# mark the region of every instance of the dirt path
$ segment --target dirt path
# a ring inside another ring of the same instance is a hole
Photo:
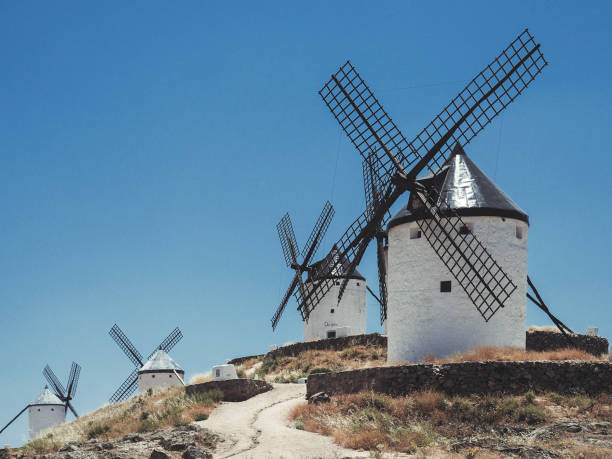
[[[305,384],[274,384],[273,390],[240,403],[223,403],[212,412],[208,420],[199,422],[201,426],[209,429],[225,438],[225,442],[219,443],[215,456],[219,458],[333,458],[358,457],[369,457],[368,453],[347,450],[334,444],[330,438],[296,429],[289,425],[288,415],[292,408],[305,402]]]

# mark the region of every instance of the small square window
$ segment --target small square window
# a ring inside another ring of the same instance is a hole
[[[459,234],[462,235],[466,235],[472,233],[473,227],[473,225],[469,223],[465,224],[464,224],[459,227]]]
[[[51,411],[54,411],[54,408],[51,408]]]
[[[418,227],[416,228],[411,228],[410,231],[410,239],[416,239],[421,238],[422,234],[420,229]]]
[[[339,286],[340,284],[339,280],[338,282],[337,280],[335,283],[336,286]]]
[[[336,331],[328,331],[327,334],[327,338],[335,338],[336,336]]]
[[[215,373],[216,377],[219,377],[220,375],[220,370],[218,369],[217,368]]]
[[[169,378],[172,378],[172,375],[169,375]]]
[[[441,281],[440,284],[440,292],[451,292],[451,281]]]
[[[37,411],[40,412],[40,408],[38,408]]]
[[[516,238],[518,239],[522,239],[523,237],[523,229],[518,225],[516,225],[515,232]]]
[[[332,315],[335,311],[336,310],[332,308],[330,311],[330,312]]]
[[[152,376],[152,379],[156,378],[155,377],[154,373]]]
[[[359,286],[360,286],[360,282],[357,282],[356,285]]]

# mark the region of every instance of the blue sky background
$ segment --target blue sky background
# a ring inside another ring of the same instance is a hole
[[[287,2],[183,2],[178,6],[163,2],[0,2],[0,273],[0,359],[2,363],[0,425],[6,422],[41,391],[44,382],[41,371],[47,361],[65,379],[72,359],[83,365],[76,407],[83,414],[102,405],[133,368],[106,332],[116,321],[144,354],[150,351],[177,325],[185,335],[172,354],[191,376],[231,357],[267,351],[268,345],[301,339],[302,325],[292,300],[275,334],[269,321],[289,280],[274,226],[286,210],[292,214],[298,242],[304,243],[325,199],[331,199],[337,212],[320,254],[324,252],[363,208],[360,158],[316,93],[332,72],[349,57],[407,137],[412,138],[467,82],[526,26],[534,33],[550,63],[535,83],[468,147],[467,153],[530,215],[529,273],[556,314],[578,332],[593,324],[606,336],[612,335],[610,260],[611,157],[610,152],[612,51],[611,4],[604,2],[310,2],[292,5]],[[0,436],[0,445],[22,443],[28,434],[26,416]],[[359,270],[376,286],[375,254],[370,248]],[[380,331],[377,305],[369,298],[368,331]],[[547,324],[549,319],[529,305],[528,324]]]

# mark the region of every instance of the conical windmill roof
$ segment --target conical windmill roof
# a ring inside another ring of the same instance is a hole
[[[56,395],[51,392],[46,385],[45,387],[39,396],[34,399],[29,405],[63,405],[63,403]]]
[[[312,282],[319,279],[330,278],[346,278],[364,280],[366,280],[356,268],[349,274],[350,262],[345,258],[334,265],[331,262],[332,258],[339,258],[339,250],[334,246],[330,252],[322,259],[314,263],[310,266],[311,270],[309,272],[307,282]]]
[[[436,176],[431,174],[419,179],[420,182],[441,186],[440,194],[452,209],[460,216],[497,216],[517,219],[529,223],[529,216],[501,189],[468,157],[460,146],[456,146],[452,155]],[[412,206],[413,200],[412,195],[407,204],[393,217],[388,226],[390,228],[399,224],[417,220],[420,216],[415,213]]]
[[[141,368],[138,372],[170,371],[185,372],[163,349],[158,349],[151,357]]]

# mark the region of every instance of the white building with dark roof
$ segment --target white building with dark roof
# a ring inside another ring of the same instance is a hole
[[[30,438],[34,439],[43,431],[61,423],[65,422],[66,414],[66,409],[63,402],[45,386],[40,395],[30,403],[28,407],[29,421],[29,430]]]
[[[487,323],[467,295],[421,233],[417,221],[423,214],[418,211],[419,201],[411,195],[407,204],[393,217],[388,226],[387,280],[388,296],[388,313],[386,327],[388,338],[388,362],[417,362],[429,355],[440,357],[482,346],[504,346],[525,347],[525,334],[527,263],[527,237],[529,222],[527,214],[504,193],[459,147],[438,175],[425,177],[421,181],[434,181],[448,205],[458,213],[466,226],[463,230],[473,232],[518,288]]]
[[[305,285],[307,290],[315,283],[323,279],[332,279],[334,283],[330,290],[325,295],[311,313],[308,321],[304,323],[304,341],[363,334],[366,330],[366,282],[364,277],[355,269],[352,273],[348,273],[349,264],[346,260],[341,263],[336,263],[333,272],[323,272],[324,267],[333,265],[327,262],[328,257],[338,256],[337,250],[333,249],[326,257],[312,265]],[[346,277],[350,278],[340,303],[338,303],[338,295],[341,283]]]
[[[174,386],[180,386],[184,385],[184,371],[163,349],[158,349],[144,365],[138,370],[138,388],[140,394],[150,389],[156,390]]]

